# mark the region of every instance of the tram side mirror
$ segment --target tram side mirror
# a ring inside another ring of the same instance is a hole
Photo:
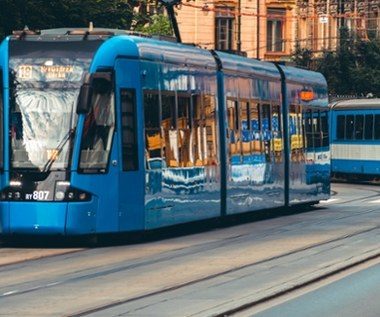
[[[81,87],[78,99],[77,110],[77,114],[85,113],[90,112],[93,95],[98,94],[102,95],[107,94],[111,94],[113,86],[112,81],[112,72],[99,72],[91,74],[87,74],[84,79],[83,85]]]
[[[77,106],[76,110],[77,114],[83,114],[81,113],[87,114],[89,111],[91,107],[91,103],[93,92],[93,90],[91,84],[90,85],[91,79],[91,75],[87,74],[84,79],[84,81],[80,89],[80,92],[78,97]]]
[[[91,83],[94,93],[103,95],[106,94],[110,94],[112,91],[112,86],[113,88],[112,81],[112,74],[113,73],[104,71],[105,72],[99,72],[92,74]]]

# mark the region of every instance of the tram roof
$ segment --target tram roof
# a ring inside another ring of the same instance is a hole
[[[335,110],[354,110],[359,109],[357,110],[364,109],[379,109],[380,107],[380,98],[366,99],[362,98],[364,99],[353,99],[343,100],[331,103],[330,105],[330,109]]]
[[[316,86],[320,86],[324,87],[328,85],[327,84],[325,77],[320,73],[296,67],[293,67],[280,64],[279,66],[283,71],[287,82],[301,83],[305,85]]]
[[[184,66],[188,66],[202,68],[216,69],[216,65],[215,60],[212,55],[208,50],[203,49],[190,45],[182,44],[174,42],[132,35],[119,35],[111,38],[104,42],[100,47],[94,59],[103,59],[97,61],[99,65],[103,64],[108,65],[112,65],[114,61],[117,57],[127,57],[134,58]]]
[[[233,73],[237,73],[249,76],[252,75],[263,77],[266,77],[272,79],[276,79],[280,80],[280,74],[277,68],[273,63],[261,61],[252,58],[248,58],[237,55],[227,53],[218,51],[216,52],[220,59],[224,71]]]
[[[101,40],[105,42],[99,48],[94,58],[98,60],[98,65],[103,65],[107,66],[112,65],[117,57],[126,57],[150,60],[196,67],[216,69],[216,65],[215,60],[209,51],[192,45],[177,43],[175,39],[171,37],[158,35],[151,36],[146,34],[117,29],[101,28],[93,28],[90,32],[88,28],[56,28],[54,29],[48,29],[35,32],[27,30],[17,31],[10,36],[11,40],[39,41],[44,42],[55,41],[53,42],[66,41],[74,42],[81,41]]]

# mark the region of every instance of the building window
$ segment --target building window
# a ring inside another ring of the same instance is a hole
[[[233,14],[234,8],[228,7],[216,7],[217,10],[215,20],[215,49],[220,50],[233,50],[233,34],[234,16]]]
[[[285,14],[285,9],[268,9],[267,16],[267,52],[285,52],[284,44],[284,40]]]

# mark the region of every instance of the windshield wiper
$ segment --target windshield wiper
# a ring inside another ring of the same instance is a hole
[[[65,145],[71,138],[74,134],[75,132],[75,128],[71,128],[53,151],[50,157],[45,164],[42,170],[42,172],[46,172],[50,171],[51,167],[55,161],[59,156],[63,149],[63,148]]]

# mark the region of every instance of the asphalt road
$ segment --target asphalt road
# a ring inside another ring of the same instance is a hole
[[[244,223],[230,227],[215,228],[205,231],[157,240],[87,249],[59,248],[0,248],[0,316],[42,316],[46,317],[77,316],[180,317],[185,316],[200,317],[231,316],[232,311],[254,305],[308,287],[318,281],[374,258],[380,257],[380,229],[379,186],[352,186],[341,184],[333,187],[334,193],[332,198],[305,212],[296,212]],[[304,317],[308,303],[299,310]],[[328,313],[317,317],[330,317]]]
[[[380,317],[380,302],[379,298],[380,290],[380,262],[365,269],[349,275],[343,278],[288,301],[252,315],[256,317],[346,317]]]

